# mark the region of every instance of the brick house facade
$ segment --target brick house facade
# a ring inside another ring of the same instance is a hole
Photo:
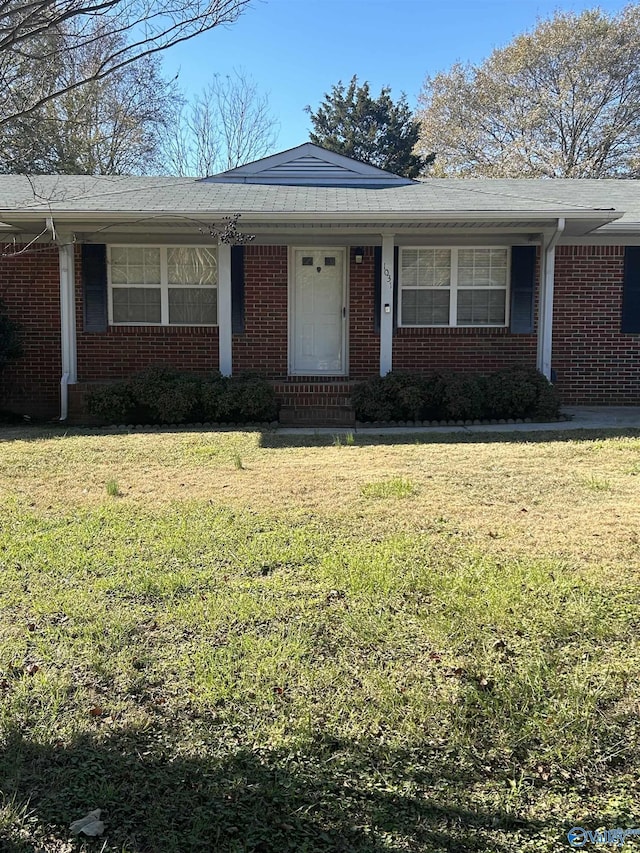
[[[416,184],[306,145],[207,181],[119,178],[117,193],[100,179],[72,178],[64,198],[43,205],[28,196],[30,186],[11,176],[0,177],[0,217],[8,229],[0,259],[0,299],[22,330],[24,354],[1,373],[2,407],[34,417],[54,418],[80,416],[82,394],[90,385],[120,378],[160,362],[197,373],[255,371],[274,381],[284,419],[306,422],[339,420],[348,409],[351,382],[393,369],[426,372],[436,370],[487,371],[513,365],[536,366],[555,380],[565,404],[640,404],[640,224],[635,228],[635,182],[431,181]],[[239,228],[253,240],[233,247],[206,234],[201,223],[221,222],[235,210],[240,211]]]

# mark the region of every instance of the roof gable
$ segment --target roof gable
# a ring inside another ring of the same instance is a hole
[[[226,183],[268,184],[290,186],[324,186],[370,188],[386,188],[416,183],[410,179],[396,175],[379,168],[328,150],[309,142],[296,147],[213,176],[202,179],[203,182]]]

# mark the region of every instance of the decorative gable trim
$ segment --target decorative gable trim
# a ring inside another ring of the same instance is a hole
[[[312,143],[304,144],[288,150],[201,180],[205,183],[231,183],[268,184],[290,186],[326,186],[372,188],[384,188],[408,185],[416,183],[410,179],[396,175],[371,165],[325,149]]]

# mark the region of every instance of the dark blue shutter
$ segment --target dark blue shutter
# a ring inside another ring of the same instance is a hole
[[[108,323],[106,248],[105,244],[83,244],[81,248],[81,256],[84,332],[106,332]]]
[[[374,333],[380,335],[381,307],[380,309],[381,295],[382,252],[382,247],[374,247]]]
[[[518,334],[533,333],[534,323],[535,273],[537,251],[535,246],[513,246],[511,252],[511,295],[510,332]]]
[[[640,247],[633,247],[625,247],[623,289],[621,328],[622,333],[635,334],[640,333]]]
[[[231,249],[231,297],[232,319],[232,334],[243,334],[245,327],[244,275],[244,246],[233,246]]]

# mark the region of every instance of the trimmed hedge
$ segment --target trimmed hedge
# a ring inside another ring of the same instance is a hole
[[[487,375],[472,373],[437,373],[426,375],[394,371],[383,377],[374,377],[356,385],[351,393],[357,419],[364,422],[444,420],[519,419],[529,418],[540,420],[557,418],[560,411],[560,403],[554,388],[538,370],[526,367],[515,367],[497,371]]]
[[[167,366],[153,366],[126,379],[90,390],[86,399],[88,413],[106,423],[174,424],[187,423],[241,423],[273,421],[278,418],[278,408],[273,388],[264,378],[244,373],[236,377],[224,377],[217,373],[204,377],[182,372]]]

